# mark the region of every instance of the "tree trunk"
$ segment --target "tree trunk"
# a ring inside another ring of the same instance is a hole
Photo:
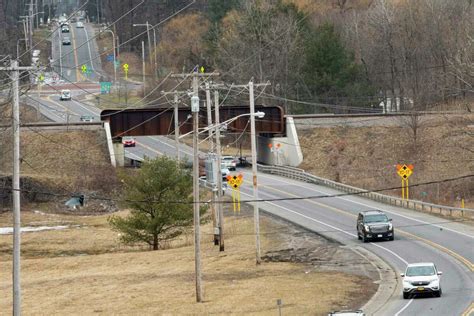
[[[158,250],[158,244],[159,246],[158,239],[158,234],[154,234],[153,243],[153,250]]]

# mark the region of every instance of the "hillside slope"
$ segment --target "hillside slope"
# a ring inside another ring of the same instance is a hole
[[[299,135],[305,161],[300,167],[315,175],[367,189],[379,189],[399,187],[402,183],[396,172],[396,164],[414,164],[414,173],[410,178],[410,185],[457,177],[474,173],[474,130],[473,125],[474,115],[444,117],[440,116],[419,118],[416,129],[417,135],[415,144],[413,123],[410,118],[402,119],[392,119],[391,124],[377,124],[373,126],[354,126],[349,121],[343,126],[322,126],[306,130],[300,125]],[[474,178],[420,186],[410,189],[411,198],[436,203],[460,206],[460,199],[465,198],[467,205],[474,206]],[[400,196],[400,190],[391,190],[384,193]],[[324,124],[320,121],[314,124]]]

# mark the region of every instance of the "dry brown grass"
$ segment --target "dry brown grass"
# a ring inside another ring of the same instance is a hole
[[[345,306],[358,306],[367,294],[358,292],[358,286],[373,289],[367,279],[336,272],[318,272],[306,264],[283,263],[266,263],[256,266],[254,260],[253,218],[242,216],[238,217],[228,216],[226,220],[227,228],[226,251],[221,254],[211,242],[211,225],[203,225],[202,256],[204,291],[205,303],[195,303],[194,280],[194,249],[184,237],[179,243],[179,248],[152,252],[118,246],[116,234],[110,231],[105,222],[105,216],[87,217],[44,215],[24,213],[23,223],[36,224],[40,222],[82,224],[82,228],[59,231],[23,234],[24,259],[22,263],[23,307],[25,315],[78,314],[84,315],[96,313],[109,314],[230,314],[273,315],[277,313],[276,300],[281,298],[284,304],[283,313],[289,315],[324,315],[327,311]],[[2,252],[0,263],[1,278],[0,287],[0,311],[8,315],[11,310],[11,262],[9,256]],[[270,250],[280,243],[277,235],[262,234],[262,249]],[[262,232],[276,231],[279,225],[264,216],[262,220]],[[0,236],[0,244],[4,250],[10,246],[10,237]],[[4,213],[0,218],[0,227],[10,222],[11,218]],[[116,252],[97,255],[90,255],[96,250]]]
[[[116,178],[114,169],[110,164],[106,146],[105,133],[98,131],[75,130],[71,131],[53,131],[43,130],[38,132],[32,131],[22,131],[21,142],[22,161],[21,168],[23,177],[28,177],[37,182],[43,184],[47,187],[58,188],[55,193],[63,192],[63,190],[71,191],[80,190],[100,190],[106,187],[112,187]],[[11,157],[7,155],[0,155],[0,174],[11,174]],[[12,150],[9,143],[5,150]]]
[[[471,174],[474,170],[473,154],[468,150],[474,146],[474,137],[470,136],[468,132],[470,124],[474,121],[474,115],[461,117],[428,117],[421,125],[418,131],[418,141],[414,147],[411,130],[399,122],[400,126],[385,127],[381,126],[359,127],[342,126],[317,128],[310,131],[301,131],[300,136],[300,142],[303,151],[304,161],[301,167],[313,174],[348,184],[368,189],[380,189],[400,186],[400,180],[396,172],[396,165],[401,163],[413,164],[415,168],[413,174],[410,178],[410,184],[414,184],[451,178]],[[470,179],[439,183],[439,200],[437,184],[425,185],[410,189],[410,196],[415,199],[455,206],[460,206],[460,197],[464,197],[467,203],[465,207],[474,206],[474,182]],[[397,196],[401,193],[397,190],[389,193]]]

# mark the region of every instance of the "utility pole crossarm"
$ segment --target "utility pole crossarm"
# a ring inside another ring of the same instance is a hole
[[[216,76],[220,76],[220,74],[216,72],[208,73],[204,73],[192,72],[194,73],[190,73],[172,74],[171,77],[174,78],[182,78],[187,79],[185,78],[200,77],[207,77]]]

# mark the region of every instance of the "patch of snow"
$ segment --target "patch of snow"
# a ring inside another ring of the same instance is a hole
[[[69,228],[69,226],[41,226],[37,227],[21,227],[21,231],[22,233],[27,232],[34,232],[52,230],[60,230]],[[5,235],[12,234],[13,232],[13,227],[0,227],[0,235]]]

